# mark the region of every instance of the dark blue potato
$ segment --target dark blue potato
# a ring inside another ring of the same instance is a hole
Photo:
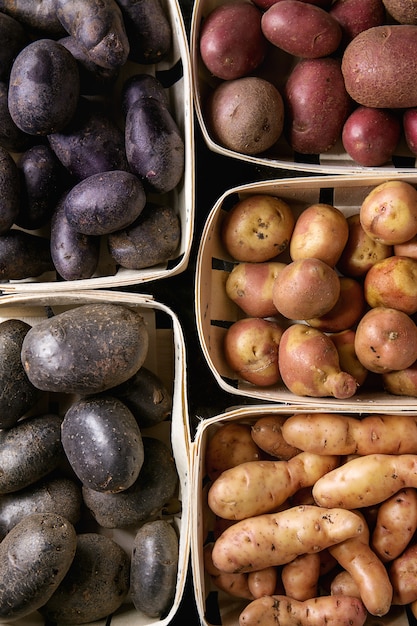
[[[100,238],[79,233],[76,229],[69,224],[65,214],[63,199],[58,204],[51,220],[50,238],[51,254],[56,271],[64,280],[73,280],[88,279],[92,277],[98,265],[100,252]]]
[[[139,427],[132,413],[122,401],[116,398],[98,395],[78,400],[68,409],[62,423],[61,434],[64,450],[73,470],[83,484],[100,492],[116,493],[125,490],[136,481],[144,459],[143,443]]]
[[[53,392],[87,394],[91,395],[102,392],[126,381],[143,365],[147,355],[149,343],[148,331],[142,316],[135,310],[123,305],[102,302],[82,305],[57,314],[34,325],[26,334],[22,347],[22,362],[29,379],[39,389]]]
[[[47,414],[28,418],[21,420],[11,428],[0,431],[0,494],[10,493],[26,487],[36,482],[57,468],[64,456],[61,440],[61,418],[53,414]]]
[[[132,412],[140,428],[145,428],[153,426],[171,417],[173,400],[172,394],[167,388],[160,377],[143,365],[134,376],[120,386],[116,387],[111,390],[112,394],[121,399]]]
[[[157,78],[150,74],[145,73],[143,74],[135,74],[131,76],[123,83],[121,95],[121,102],[122,112],[125,118],[131,105],[138,99],[151,97],[160,101],[165,107],[169,107],[169,101],[167,92],[162,84]]]
[[[130,566],[129,555],[112,539],[96,532],[78,534],[75,557],[67,574],[59,587],[41,609],[41,613],[49,623],[69,624],[67,625],[88,623],[108,617],[121,606],[129,591]]]
[[[170,191],[176,187],[183,176],[185,160],[185,151],[184,142],[179,129],[169,110],[158,100],[151,98],[143,98],[132,103],[126,116],[125,135],[126,154],[131,170],[142,179],[147,189],[158,193],[164,193]]]
[[[49,599],[65,577],[72,563],[76,551],[77,539],[76,532],[72,524],[64,517],[55,513],[34,513],[22,519],[9,533],[0,544],[0,620],[10,621],[25,617],[43,606]]]
[[[48,136],[49,144],[61,162],[74,177],[77,182],[92,175],[111,170],[129,170],[125,151],[124,134],[104,108],[96,101],[89,100],[85,97],[81,97],[72,121],[66,128],[59,132]]]
[[[5,82],[0,82],[0,146],[11,152],[20,152],[26,149],[33,144],[33,136],[29,135],[16,126],[10,114],[8,106],[8,84]]]
[[[144,462],[136,482],[128,489],[122,492],[114,494],[99,492],[83,485],[82,490],[84,502],[99,525],[105,528],[122,528],[145,521],[149,520],[161,512],[170,502],[175,497],[179,480],[175,462],[170,449],[166,443],[156,438],[148,436],[142,436],[144,451]]]
[[[18,214],[20,206],[20,182],[18,170],[15,162],[7,150],[0,146],[0,235],[7,233],[13,224]]]
[[[0,39],[1,43],[0,50],[0,81],[8,81],[9,76],[12,65],[15,58],[22,48],[29,44],[29,39],[22,24],[15,18],[5,13],[0,13]]]
[[[48,476],[34,484],[13,493],[5,494],[0,497],[0,541],[18,523],[25,517],[34,513],[56,513],[63,516],[72,524],[76,524],[80,520],[82,501],[81,486],[67,477],[52,477]]]
[[[64,209],[68,221],[76,230],[87,235],[104,235],[124,228],[132,223],[141,214],[146,202],[146,196],[142,183],[136,175],[122,170],[114,170],[92,175],[76,184],[68,193],[64,202]]]
[[[17,229],[13,229],[0,236],[0,280],[9,280],[22,279],[39,276],[46,272],[54,270],[54,266],[52,260],[50,250],[50,242],[49,238],[39,236]]]
[[[137,63],[146,64],[155,64],[164,59],[167,55],[171,48],[172,42],[172,31],[168,16],[164,9],[160,0],[116,0],[122,12],[130,45],[130,49],[129,58]]]
[[[18,319],[9,319],[0,323],[0,429],[10,428],[33,407],[42,393],[28,380],[21,361],[21,349],[24,337],[30,328],[30,324]]]
[[[79,41],[80,45],[85,48],[93,62],[105,68],[119,68],[124,65],[127,60],[129,52],[129,43],[125,29],[125,24],[120,9],[115,0],[55,0],[55,10],[58,18],[68,33]]]
[[[21,51],[15,60],[11,69],[9,82],[8,103],[10,114],[16,125],[25,133],[44,136],[62,130],[71,120],[75,112],[79,97],[79,75],[77,63],[71,53],[62,45],[51,39],[40,39],[32,42]]]
[[[16,225],[29,230],[39,229],[48,223],[55,209],[56,205],[68,182],[67,174],[64,168],[50,147],[46,144],[38,144],[29,148],[21,155],[17,162],[20,178],[21,199],[19,213],[15,221]]]
[[[138,531],[134,539],[131,556],[130,580],[131,584],[131,598],[135,607],[146,615],[153,618],[162,618],[166,616],[173,604],[176,589],[179,555],[179,541],[176,531],[170,522],[166,520],[154,520],[143,525]]]
[[[0,0],[0,11],[5,13],[16,19],[31,35],[38,38],[41,36],[47,36],[52,38],[56,38],[63,35],[65,31],[62,25],[56,16],[55,7],[55,0]]]
[[[74,37],[68,35],[58,40],[58,41],[68,49],[77,61],[78,65],[80,80],[80,93],[83,95],[98,95],[108,93],[113,87],[119,75],[120,71],[120,67],[108,68],[104,68],[92,61],[88,54],[87,50],[81,46],[80,42]]]
[[[178,250],[181,238],[181,225],[179,217],[175,210],[170,206],[157,205],[153,203],[148,203],[138,218],[129,226],[125,229],[109,234],[107,242],[110,253],[118,265],[130,269],[143,269],[167,262],[174,257]]]

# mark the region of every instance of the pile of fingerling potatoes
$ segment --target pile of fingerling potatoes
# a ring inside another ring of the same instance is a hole
[[[327,155],[334,149],[339,154],[346,153],[356,166],[376,167],[389,163],[395,152],[412,157],[417,154],[416,128],[417,102],[415,67],[417,40],[417,6],[410,0],[263,0],[206,2],[201,14],[201,22],[196,25],[196,58],[201,65],[196,80],[200,90],[201,116],[211,138],[217,145],[239,154],[275,159],[292,151],[295,161],[309,163],[312,155]]]
[[[123,0],[72,2],[61,0],[14,2],[0,1],[0,31],[2,43],[0,70],[0,175],[3,182],[0,195],[0,278],[3,282],[35,277],[53,271],[60,280],[68,281],[88,279],[100,272],[115,272],[120,267],[135,270],[153,267],[174,257],[181,239],[180,217],[168,194],[178,186],[184,174],[184,138],[173,113],[166,87],[154,76],[154,69],[172,51],[174,31],[166,8],[159,0],[146,0],[140,3]],[[101,266],[102,257],[110,260]]]

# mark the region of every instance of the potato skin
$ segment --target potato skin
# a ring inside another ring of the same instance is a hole
[[[3,42],[0,50],[0,81],[8,81],[13,62],[18,53],[26,46],[29,40],[23,25],[17,19],[1,11],[0,16],[0,40]]]
[[[56,15],[55,8],[55,0],[0,0],[0,10],[13,18],[23,25],[23,27],[36,37],[43,36],[48,36],[52,38],[58,37],[66,32]]]
[[[130,588],[132,601],[136,608],[150,617],[158,617],[166,615],[173,603],[175,594],[179,555],[179,545],[177,533],[171,523],[166,520],[156,520],[144,524],[138,531],[134,539],[131,556],[130,580],[132,584]]]
[[[33,407],[40,396],[40,392],[29,380],[24,370],[21,360],[21,349],[24,338],[31,326],[22,320],[16,319],[9,319],[0,323],[0,429],[10,428]]]
[[[124,490],[132,485],[138,477],[144,458],[143,444],[140,430],[133,415],[122,401],[114,397],[96,395],[73,402],[65,414],[61,427],[62,445],[72,468],[82,483],[98,491],[114,493]],[[83,441],[89,441],[89,445],[83,445]]]
[[[7,150],[0,145],[0,235],[7,233],[14,223],[19,212],[21,195],[19,173],[16,165],[13,159]]]
[[[388,25],[378,26],[365,30],[352,40],[345,50],[342,59],[342,71],[347,91],[356,102],[364,106],[380,108],[409,108],[417,105],[417,86],[415,81],[417,50],[417,25]]]
[[[290,74],[284,88],[283,94],[285,105],[285,125],[284,132],[293,150],[302,154],[317,154],[325,152],[332,148],[341,134],[343,125],[351,110],[352,102],[346,90],[339,60],[331,57],[325,57],[316,59],[303,59],[298,62]]]
[[[342,38],[342,30],[338,21],[331,16],[329,12],[315,5],[295,0],[281,0],[273,5],[262,14],[262,31],[266,38],[275,46],[296,57],[309,58],[325,57],[336,51]]]
[[[142,269],[166,262],[173,258],[180,244],[181,230],[181,225],[179,217],[175,210],[169,205],[160,205],[148,202],[137,219],[125,229],[110,233],[107,240],[109,250],[111,255],[120,266],[130,269]]]
[[[9,82],[8,103],[11,116],[17,126],[25,132],[31,135],[45,135],[62,129],[72,118],[75,112],[79,95],[79,74],[77,64],[74,58],[66,48],[52,39],[40,39],[28,44],[19,54],[16,58],[11,69]]]
[[[3,81],[0,84],[0,146],[6,149],[7,151],[16,153],[21,152],[29,147],[32,143],[33,137],[24,132],[16,125],[11,116],[8,105],[8,83]]]
[[[138,73],[127,78],[123,84],[121,94],[121,106],[123,115],[126,117],[128,110],[133,103],[141,98],[148,98],[150,97],[160,101],[165,107],[169,107],[169,101],[167,93],[162,83],[156,77],[151,74],[143,73]]]
[[[0,278],[4,280],[21,279],[39,276],[45,272],[53,271],[54,267],[50,251],[50,242],[48,238],[34,235],[22,230],[12,229],[0,236]]]
[[[62,581],[68,570],[74,557],[76,546],[76,533],[72,524],[63,517],[54,513],[35,513],[22,519],[8,534],[0,545],[0,572],[3,583],[0,589],[0,618],[7,621],[14,620],[21,618],[40,608],[49,598]]]
[[[64,393],[92,394],[100,392],[122,383],[133,375],[142,366],[147,354],[149,339],[147,330],[142,317],[136,312],[122,305],[107,303],[96,303],[83,305],[60,313],[33,326],[26,335],[22,347],[22,360],[27,375],[35,386],[46,391],[57,391]]]
[[[129,558],[126,552],[112,538],[93,532],[78,533],[75,555],[70,567],[64,579],[40,611],[47,620],[64,624],[82,624],[104,618],[110,615],[120,607],[126,597],[129,590]]]
[[[141,64],[155,64],[164,59],[167,55],[171,47],[172,41],[172,30],[171,25],[160,0],[142,0],[139,2],[136,0],[117,0],[117,4],[121,10],[130,46],[129,59]]]

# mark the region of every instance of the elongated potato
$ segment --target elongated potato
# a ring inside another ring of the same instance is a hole
[[[399,556],[407,547],[417,529],[417,491],[413,488],[406,488],[397,493],[393,496],[382,503],[378,509],[375,526],[371,536],[371,544],[373,549],[383,562],[391,561]]]
[[[300,449],[289,444],[285,439],[282,432],[282,425],[289,417],[285,415],[276,415],[272,414],[260,417],[252,427],[251,431],[252,437],[257,446],[268,454],[281,460],[288,460],[300,452]]]
[[[249,572],[275,565],[282,565],[289,562],[301,554],[318,552],[350,537],[358,536],[365,530],[366,526],[361,516],[355,512],[338,508],[324,510],[314,505],[304,505],[290,508],[280,512],[260,515],[236,522],[224,531],[214,544],[212,555],[214,565],[219,569],[226,572]]]
[[[247,573],[247,582],[249,590],[254,598],[261,597],[265,595],[270,595],[275,594],[279,580],[278,573],[278,568],[271,566],[258,571]]]
[[[321,562],[320,553],[301,554],[290,562],[284,565],[282,569],[281,576],[286,595],[298,601],[304,601],[318,596],[318,585],[321,567]]]
[[[417,455],[409,454],[395,455],[375,454],[351,458],[344,464],[328,473],[317,481],[313,487],[313,497],[319,506],[331,508],[336,507],[351,509],[373,506],[384,501],[405,487],[417,487]]]
[[[220,517],[239,520],[264,513],[276,510],[283,502],[300,489],[312,485],[322,476],[339,465],[339,457],[335,456],[318,455],[302,452],[287,461],[249,461],[238,465],[223,472],[213,483],[208,493],[208,504],[212,511]]]
[[[362,626],[366,620],[367,614],[362,602],[357,598],[345,596],[323,596],[300,602],[286,596],[275,595],[262,597],[251,602],[241,613],[239,619],[239,626],[256,626],[260,624],[264,626],[312,626],[352,626]]]
[[[224,424],[216,431],[208,442],[206,447],[205,464],[206,471],[209,478],[214,481],[224,471],[245,462],[259,460],[260,458],[260,452],[251,435],[251,428],[249,424],[229,422]]]
[[[371,415],[361,419],[341,414],[318,413],[312,414],[304,413],[290,416],[282,426],[282,434],[286,442],[303,450],[318,454],[343,455],[355,454],[364,455],[373,453],[390,454],[417,454],[417,417],[406,415]]]
[[[408,547],[400,556],[393,560],[388,569],[393,588],[393,599],[392,601],[394,605],[405,605],[417,601],[417,544],[412,542]]]

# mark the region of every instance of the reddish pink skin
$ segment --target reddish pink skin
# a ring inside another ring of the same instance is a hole
[[[299,1],[318,6],[321,8],[328,10],[331,5],[333,0],[299,0]],[[269,9],[272,5],[284,0],[252,0],[255,5],[264,10]]]
[[[263,15],[261,21],[261,26],[266,39],[279,48],[297,57],[308,58],[316,58],[328,56],[337,49],[342,37],[342,31],[339,23],[325,10],[317,6],[297,0],[281,0],[269,8]]]
[[[255,5],[245,2],[234,2],[230,4],[219,5],[207,16],[201,27],[199,48],[202,60],[209,71],[215,76],[224,80],[231,80],[248,75],[258,67],[266,55],[267,43],[262,33],[261,26],[261,11]]]
[[[415,155],[417,155],[417,108],[410,108],[405,111],[403,115],[403,127],[405,139],[408,147],[411,152]]]
[[[342,142],[345,150],[354,161],[363,166],[381,166],[391,159],[399,141],[401,133],[401,123],[396,114],[390,110],[358,106],[347,119],[342,129]]]
[[[386,391],[395,395],[417,397],[417,360],[409,367],[402,370],[390,372],[381,375]]]
[[[362,0],[336,0],[329,9],[329,14],[339,22],[343,30],[342,44],[345,45],[361,32],[375,26],[379,26],[385,24],[386,20],[385,8],[382,0],[368,0],[365,2]]]

